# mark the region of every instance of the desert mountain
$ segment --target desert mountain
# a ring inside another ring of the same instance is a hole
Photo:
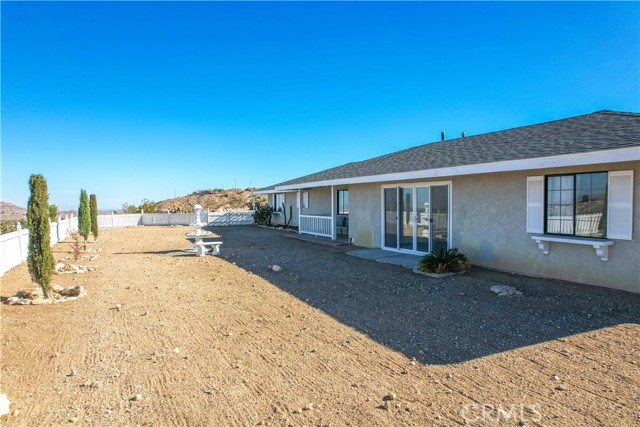
[[[156,204],[158,212],[160,212],[168,209],[172,212],[192,212],[193,205],[198,204],[210,211],[237,210],[247,209],[253,203],[259,202],[262,203],[266,202],[266,196],[252,196],[253,188],[245,189],[230,189],[226,190],[220,189],[216,189],[198,190],[188,195],[161,201]]]
[[[25,216],[27,211],[26,208],[23,208],[11,203],[7,202],[0,201],[0,216],[4,219],[17,219],[21,218]]]

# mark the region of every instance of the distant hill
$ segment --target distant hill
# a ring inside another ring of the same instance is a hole
[[[19,219],[25,217],[27,212],[27,208],[23,208],[11,203],[7,202],[0,201],[0,216],[4,219]]]
[[[210,211],[239,210],[248,209],[249,205],[256,202],[262,203],[266,202],[266,196],[252,196],[253,188],[245,189],[230,189],[226,190],[220,189],[216,189],[198,190],[188,195],[161,201],[157,203],[157,211],[169,210],[172,212],[192,212],[194,204],[200,204],[205,209]]]

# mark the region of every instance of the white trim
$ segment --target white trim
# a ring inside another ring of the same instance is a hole
[[[608,252],[609,246],[614,245],[614,241],[610,240],[595,239],[574,237],[566,237],[546,235],[538,235],[530,237],[538,244],[539,249],[543,252],[544,255],[548,255],[550,250],[549,242],[556,242],[572,244],[576,244],[592,246],[596,250],[596,255],[600,257],[602,261],[608,261]]]
[[[337,215],[336,196],[336,192],[334,187],[332,184],[331,189],[331,223],[332,221],[331,228],[331,236],[332,240],[336,240],[336,219]]]
[[[545,189],[544,180],[545,176],[528,176],[526,183],[526,233],[544,233],[545,216],[544,207],[544,195]],[[532,208],[535,212],[540,226],[534,227],[532,224],[532,217],[530,216]],[[531,186],[535,184],[540,184],[539,191],[537,194],[533,194],[534,188]],[[531,196],[536,196],[541,202],[531,202]]]
[[[298,209],[298,226],[299,228],[301,223],[300,220],[302,208],[301,203],[301,191],[299,190],[298,189],[297,193]]]
[[[640,146],[617,149],[596,151],[584,153],[571,154],[534,158],[487,163],[414,171],[349,178],[344,178],[279,186],[275,188],[279,191],[321,186],[340,185],[421,179],[488,173],[527,170],[609,163],[632,161],[640,160]]]
[[[607,191],[608,195],[607,206],[607,237],[610,238],[624,240],[632,240],[633,236],[633,194],[634,174],[634,170],[624,170],[620,171],[608,171],[608,186]],[[615,202],[612,200],[614,196],[619,190],[612,182],[612,178],[620,178],[627,178],[629,193],[625,195],[627,200]],[[610,210],[615,209],[626,211],[626,223],[627,227],[623,227],[623,229],[613,230],[610,222],[612,215]]]
[[[279,189],[265,190],[257,190],[252,192],[252,195],[268,195],[278,193],[292,193],[297,191],[297,189],[281,189],[277,188]]]
[[[380,186],[381,196],[380,212],[381,224],[380,248],[384,250],[419,255],[424,255],[426,252],[405,249],[385,247],[385,207],[384,190],[388,188],[398,188],[396,196],[399,199],[399,188],[403,187],[407,188],[409,187],[413,188],[414,210],[417,206],[415,201],[417,196],[416,187],[427,187],[448,185],[448,229],[447,250],[453,247],[453,234],[452,230],[453,220],[453,182],[449,180],[447,181],[439,181],[408,183],[404,183],[400,182],[391,184],[385,184]],[[416,236],[414,232],[413,241],[416,248]],[[432,241],[430,236],[429,242],[430,246]],[[414,215],[414,222],[416,221]],[[399,231],[396,233],[399,235]]]

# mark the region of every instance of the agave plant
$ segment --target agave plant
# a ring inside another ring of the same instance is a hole
[[[422,257],[419,263],[419,267],[421,271],[440,274],[450,272],[454,273],[462,271],[466,271],[470,270],[470,265],[468,262],[467,257],[456,248],[448,249],[442,248],[437,252],[432,252]]]

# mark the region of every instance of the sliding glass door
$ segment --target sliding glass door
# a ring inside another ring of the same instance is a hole
[[[384,224],[384,247],[393,249],[397,249],[398,245],[398,187],[392,188],[384,188],[384,216],[383,220]]]
[[[402,251],[426,253],[448,247],[449,235],[449,185],[431,185],[418,184],[411,186],[385,187],[383,191],[383,222],[384,226],[383,247]]]

